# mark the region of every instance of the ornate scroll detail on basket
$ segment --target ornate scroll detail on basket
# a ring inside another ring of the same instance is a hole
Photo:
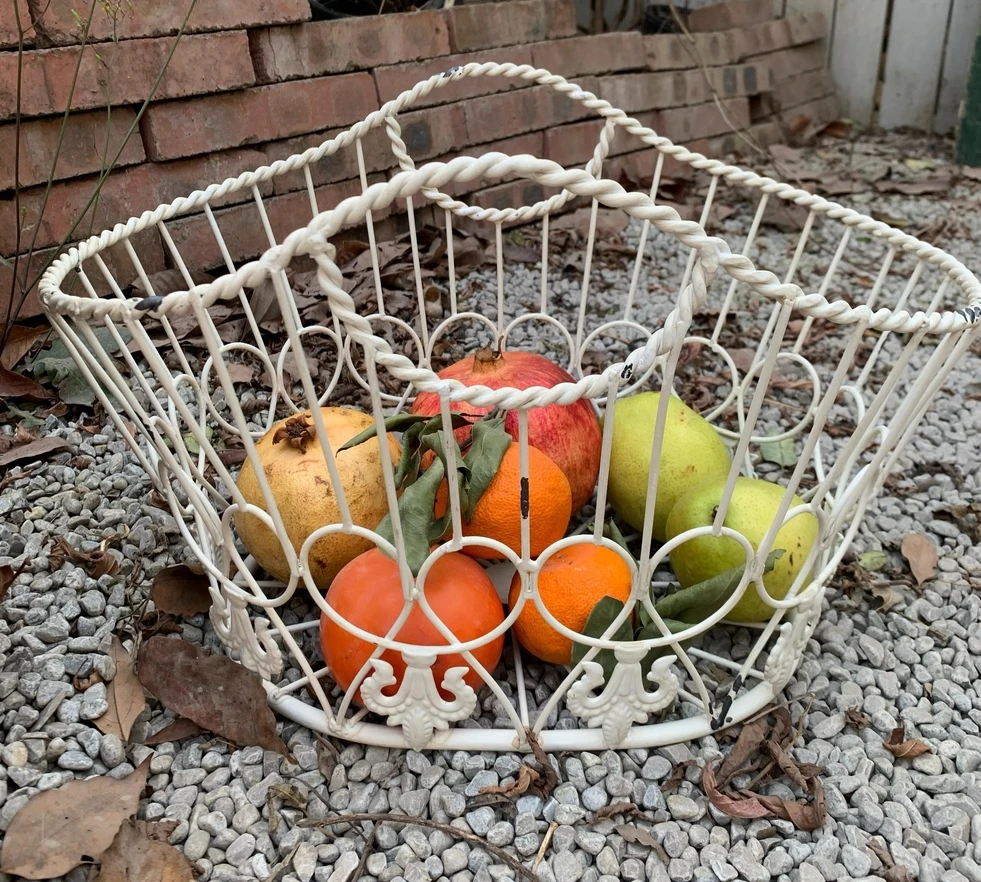
[[[599,663],[592,661],[583,662],[584,674],[568,691],[567,706],[570,712],[587,722],[590,728],[601,727],[604,739],[609,748],[615,749],[623,743],[633,724],[646,722],[649,715],[663,709],[673,702],[679,690],[679,680],[671,668],[676,659],[674,655],[662,656],[655,661],[646,675],[647,679],[659,687],[654,693],[645,690],[644,677],[641,663],[649,651],[642,646],[615,649],[617,664],[609,681],[597,696],[594,692],[604,684],[603,668]]]
[[[810,638],[819,621],[824,590],[820,586],[801,594],[801,602],[795,609],[794,622],[785,622],[779,626],[780,634],[770,652],[763,673],[764,678],[772,687],[775,694],[781,692],[789,681]]]
[[[455,697],[448,701],[441,696],[434,679],[432,667],[436,660],[435,653],[402,652],[407,666],[398,691],[390,696],[383,694],[383,690],[397,683],[391,664],[381,659],[371,659],[375,671],[361,684],[361,694],[364,704],[370,711],[386,717],[389,726],[401,725],[407,742],[412,749],[419,751],[427,748],[436,730],[446,731],[451,723],[470,717],[476,706],[476,692],[463,679],[469,668],[464,665],[448,669],[440,687]]]
[[[250,618],[247,600],[239,595],[221,592],[221,601],[212,602],[210,618],[216,633],[223,643],[245,667],[269,682],[280,678],[283,668],[283,657],[274,635],[279,632],[271,630],[269,620],[263,617]]]

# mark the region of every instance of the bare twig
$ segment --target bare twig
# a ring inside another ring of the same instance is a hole
[[[544,836],[540,847],[532,865],[532,871],[535,871],[543,859],[558,823],[553,820],[550,824]]]
[[[350,824],[367,821],[379,823],[396,823],[408,826],[420,826],[442,831],[459,838],[475,843],[481,848],[492,854],[513,869],[518,876],[530,882],[539,882],[538,876],[522,864],[506,851],[488,842],[482,837],[469,831],[432,820],[388,813],[378,813],[366,812],[349,814],[333,818],[320,820],[308,819],[299,821],[296,826],[305,827],[330,827],[343,823]]]

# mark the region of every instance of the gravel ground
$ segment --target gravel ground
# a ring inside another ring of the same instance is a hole
[[[809,707],[796,759],[823,764],[828,817],[823,831],[799,832],[787,821],[735,821],[708,804],[695,766],[667,796],[659,789],[679,761],[715,759],[721,750],[714,737],[684,746],[553,756],[561,783],[547,802],[525,795],[508,814],[489,806],[468,811],[468,797],[516,775],[522,755],[460,752],[424,755],[342,744],[334,771],[323,777],[311,733],[287,722],[280,729],[298,764],[256,747],[230,752],[223,742],[203,736],[149,748],[100,734],[91,723],[106,710],[105,685],[78,692],[72,684],[95,670],[107,681],[115,673],[107,652],[110,637],[133,613],[144,589],[128,584],[138,561],[146,574],[187,557],[171,516],[149,504],[150,483],[110,425],[93,434],[52,418],[40,431],[65,437],[75,448],[0,490],[0,564],[29,562],[0,607],[0,701],[4,744],[0,769],[0,831],[36,792],[92,775],[124,776],[151,754],[150,796],[141,802],[140,817],[180,821],[170,840],[204,869],[203,879],[351,882],[363,845],[351,829],[333,836],[294,825],[303,813],[287,806],[271,831],[265,797],[271,784],[289,781],[308,796],[306,813],[395,810],[470,830],[531,864],[552,821],[558,822],[536,874],[547,882],[635,880],[785,882],[862,879],[882,870],[866,843],[873,834],[883,840],[894,860],[921,882],[981,881],[981,693],[975,659],[981,654],[981,553],[957,523],[937,516],[947,504],[981,501],[980,353],[975,349],[953,375],[860,530],[856,550],[883,548],[899,568],[899,546],[907,531],[925,531],[941,550],[937,576],[918,590],[899,584],[901,600],[886,613],[865,590],[850,591],[842,574],[831,584],[824,615],[786,692],[794,718]],[[482,849],[421,826],[379,827],[366,873],[381,882],[510,879],[515,872]],[[841,201],[880,210],[915,231],[924,228],[970,265],[973,241],[981,235],[981,205],[965,205],[977,185],[967,182],[940,197],[857,191]],[[825,183],[847,169],[933,156],[939,166],[950,146],[916,138],[865,136],[855,144],[827,141],[805,150],[794,168],[815,167]],[[117,546],[125,560],[120,576],[94,580],[70,563],[53,572],[48,555],[57,531],[85,552],[126,525],[130,533]],[[669,863],[644,844],[624,842],[611,821],[590,822],[591,811],[625,796],[647,810]],[[653,265],[641,280],[653,297],[638,313],[647,322],[661,313],[686,256],[655,236]],[[759,263],[781,272],[797,238],[790,229],[764,227]],[[911,761],[896,759],[882,741],[899,724],[934,750]],[[719,198],[735,210],[716,230],[739,248],[753,209],[721,191]],[[595,293],[624,290],[631,269],[606,262]],[[184,624],[183,638],[218,649],[210,624],[200,615]],[[159,729],[171,716],[157,707],[139,720],[133,737]],[[516,270],[510,280],[518,299],[536,290],[534,272]],[[845,725],[848,709],[864,710],[872,724],[861,731]],[[803,260],[804,272],[819,273],[829,256],[818,249]],[[575,303],[576,284],[555,285],[559,300]],[[863,242],[853,253],[875,264],[875,245]],[[555,672],[538,670],[546,695]],[[88,879],[84,866],[66,878]]]

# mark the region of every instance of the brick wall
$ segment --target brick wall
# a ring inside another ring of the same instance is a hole
[[[84,49],[77,14],[88,15],[86,0],[53,0],[37,5],[15,0],[27,30],[21,67],[20,204],[13,202],[13,162],[0,163],[0,254],[8,261],[34,239],[33,271],[70,234],[73,241],[198,189],[317,145],[432,74],[469,62],[504,61],[544,67],[609,101],[657,132],[708,155],[723,155],[739,145],[729,122],[749,129],[765,144],[781,138],[787,127],[804,117],[815,123],[833,119],[838,110],[823,62],[827,23],[818,15],[771,20],[769,0],[732,0],[692,13],[692,39],[672,34],[646,36],[633,32],[581,37],[576,31],[573,0],[522,0],[464,5],[445,10],[311,23],[307,0],[215,0],[198,4],[175,48],[187,3],[122,4],[123,14],[111,22],[98,0]],[[553,90],[519,80],[484,78],[448,83],[400,117],[403,138],[416,161],[496,150],[544,155],[566,165],[581,165],[591,157],[602,125],[598,118]],[[234,262],[252,258],[269,244],[249,190],[216,200],[213,213]],[[13,3],[0,4],[0,156],[12,158],[15,144],[17,38]],[[271,231],[278,238],[308,219],[313,208],[306,175],[299,171],[277,177],[260,187]],[[357,155],[349,148],[311,166],[310,181],[320,211],[360,189]],[[168,221],[167,230],[191,269],[211,269],[225,262],[205,214]],[[620,133],[604,172],[642,177],[653,168],[653,152]],[[517,180],[477,190],[478,183],[454,188],[477,204],[517,204],[536,188]],[[396,166],[384,130],[375,130],[362,143],[370,183]],[[147,230],[133,242],[148,273],[173,264],[168,242],[155,230]],[[85,210],[108,148],[109,157],[122,150],[97,205]],[[124,285],[136,275],[123,247],[115,246],[105,260]],[[0,323],[7,317],[11,268],[0,262]],[[137,127],[137,113],[172,50],[171,61]],[[65,138],[60,139],[61,115],[71,107]],[[52,161],[59,150],[50,193],[45,193]],[[32,297],[22,317],[40,311]]]

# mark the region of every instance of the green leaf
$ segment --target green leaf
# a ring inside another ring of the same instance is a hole
[[[394,475],[394,481],[396,489],[400,489],[404,483],[411,484],[416,480],[421,462],[421,455],[418,448],[418,439],[423,427],[423,423],[416,423],[403,433],[401,457]]]
[[[612,518],[604,524],[603,536],[609,539],[626,551],[630,558],[636,563],[636,559],[630,550],[624,537],[614,520]]]
[[[444,467],[441,459],[437,458],[428,469],[424,471],[416,481],[404,490],[398,501],[398,507],[403,537],[403,544],[407,562],[413,575],[417,575],[430,552],[430,528],[432,524],[436,492],[444,475]],[[391,515],[387,514],[376,529],[379,534],[396,546]]]
[[[497,473],[503,458],[513,440],[510,434],[504,430],[504,417],[494,417],[481,419],[473,425],[471,446],[463,460],[469,471],[469,479],[466,483],[466,505],[463,516],[469,522],[480,499]]]
[[[432,415],[405,413],[400,413],[384,418],[385,429],[390,433],[407,432],[409,428],[416,424],[426,424],[434,420],[437,426],[441,427],[442,423],[440,414]],[[339,448],[339,451],[352,448],[376,436],[377,432],[377,425],[373,424],[352,438]],[[460,413],[451,413],[451,425],[455,428],[459,428],[469,423],[468,415]]]
[[[793,438],[789,437],[778,441],[760,441],[760,452],[763,460],[786,467],[796,465],[798,459]]]
[[[37,418],[34,412],[24,410],[12,403],[4,402],[4,406],[9,413],[19,418],[19,421],[23,424],[26,429],[38,428],[45,425],[45,421]]]
[[[873,572],[883,569],[888,562],[888,557],[885,552],[877,550],[871,550],[863,553],[859,555],[858,560],[859,565],[868,572]]]
[[[723,572],[709,579],[660,598],[654,606],[663,619],[672,619],[683,620],[685,613],[693,609],[717,608],[723,604],[738,586],[744,573],[745,563]],[[764,567],[764,573],[768,573],[772,570],[776,560],[786,552],[782,549],[775,549],[768,555]]]
[[[61,339],[56,339],[25,366],[37,379],[57,388],[61,400],[67,404],[90,406],[96,401],[96,393]],[[112,355],[120,349],[109,327],[94,328],[93,333],[101,349],[108,355]],[[132,338],[130,332],[126,328],[115,328],[124,344]],[[80,339],[82,346],[88,349],[87,341]]]
[[[196,438],[192,432],[189,431],[181,436],[189,454],[196,455],[200,452],[200,446]],[[213,435],[213,429],[209,426],[205,426],[205,437],[210,441]]]
[[[624,608],[624,602],[605,595],[596,604],[590,614],[582,632],[586,637],[601,638]],[[592,659],[602,665],[606,682],[608,682],[616,665],[616,659],[613,650],[603,649]],[[609,639],[621,641],[630,641],[633,636],[633,629],[628,617],[619,627]],[[571,661],[573,667],[579,663],[590,648],[583,644],[573,642]]]

